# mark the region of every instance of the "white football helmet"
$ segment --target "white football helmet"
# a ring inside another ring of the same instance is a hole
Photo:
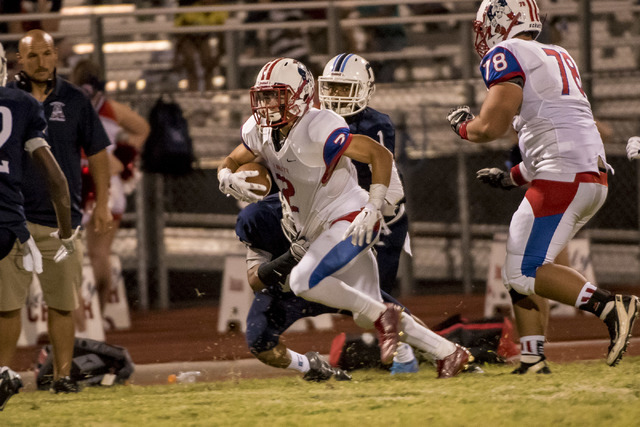
[[[304,64],[294,59],[288,58],[278,58],[266,64],[258,74],[255,85],[250,89],[251,105],[254,116],[259,125],[265,127],[279,127],[304,115],[308,110],[314,96],[315,84],[313,76]]]
[[[353,115],[366,108],[375,89],[375,80],[373,71],[370,63],[359,55],[346,53],[342,53],[331,59],[326,65],[322,75],[319,79],[319,98],[322,108],[332,110],[344,117]]]
[[[2,44],[0,42],[0,86],[4,86],[6,85],[7,77],[7,63],[6,54]]]
[[[542,24],[540,20],[538,7],[535,0],[483,0],[479,8],[474,25],[474,30],[476,34],[475,44],[475,48],[478,54],[482,57],[495,45],[504,40],[510,39],[523,32],[531,32],[539,35],[542,29]]]

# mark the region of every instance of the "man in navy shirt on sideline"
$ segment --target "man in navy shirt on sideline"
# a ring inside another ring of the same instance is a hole
[[[57,52],[52,36],[41,30],[31,30],[19,41],[19,62],[22,66],[22,71],[16,75],[16,82],[10,83],[10,87],[17,87],[29,93],[43,104],[51,150],[67,179],[71,198],[72,225],[75,229],[73,236],[77,250],[65,260],[56,264],[54,260],[60,241],[55,234],[57,227],[55,211],[46,188],[42,186],[40,174],[28,158],[25,165],[23,189],[25,211],[28,228],[43,258],[43,272],[38,275],[45,301],[48,307],[48,330],[54,357],[54,375],[51,387],[52,392],[79,392],[78,384],[70,379],[75,336],[73,313],[78,304],[78,290],[82,282],[82,261],[83,253],[79,231],[82,217],[81,204],[81,150],[88,156],[90,169],[96,190],[96,204],[93,211],[92,224],[98,232],[104,232],[111,226],[112,218],[108,205],[109,177],[109,166],[106,149],[109,145],[109,140],[95,111],[90,102],[79,88],[56,75]],[[11,275],[0,267],[0,283],[11,282],[28,287],[29,277]],[[8,347],[12,343],[2,343]]]
[[[60,240],[57,255],[60,261],[71,254],[75,250],[72,234],[69,191],[66,179],[49,148],[45,134],[47,126],[41,105],[32,97],[22,91],[5,87],[7,75],[7,63],[4,48],[0,43],[0,246],[0,270],[31,276],[33,271],[42,272],[42,257],[27,228],[23,205],[24,199],[21,191],[23,178],[23,161],[25,152],[29,154],[34,164],[45,178],[51,201],[55,207]],[[20,376],[8,368],[15,351],[15,343],[18,339],[20,331],[20,312],[28,293],[28,287],[15,286],[14,282],[0,281],[0,411],[4,409],[7,400],[23,386]],[[16,257],[7,256],[15,246]],[[12,328],[17,322],[18,328]]]

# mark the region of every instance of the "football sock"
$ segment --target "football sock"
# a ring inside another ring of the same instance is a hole
[[[373,324],[386,309],[386,306],[381,302],[337,280],[326,280],[316,286],[299,294],[303,298],[332,307],[351,311],[357,324],[365,329],[373,327]]]
[[[576,301],[575,306],[580,309],[594,314],[600,317],[605,309],[607,303],[613,300],[613,296],[610,291],[598,288],[589,282],[586,282],[581,291]]]
[[[287,353],[291,359],[291,363],[287,369],[292,369],[304,373],[308,372],[310,370],[310,366],[308,358],[304,355],[295,352],[287,348]]]
[[[405,343],[400,343],[397,348],[397,352],[394,358],[394,362],[403,363],[407,363],[412,361],[415,358],[412,347]]]
[[[520,338],[521,350],[521,356],[520,361],[524,363],[534,363],[538,361],[542,357],[544,357],[544,347],[545,337],[542,335],[532,335],[528,336],[524,336]]]
[[[456,350],[455,344],[451,342],[439,335],[419,324],[407,313],[403,312],[401,316],[401,326],[404,333],[401,339],[408,344],[431,355],[437,360],[442,359],[451,354]]]

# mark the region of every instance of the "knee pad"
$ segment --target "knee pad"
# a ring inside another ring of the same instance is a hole
[[[356,313],[353,313],[354,322],[360,327],[364,329],[370,329],[374,328],[374,323],[372,322],[364,316]]]
[[[513,269],[512,271],[508,271],[506,264],[502,270],[502,279],[505,286],[509,292],[514,291],[519,294],[526,296],[534,294],[535,277],[530,277],[523,275],[520,269]]]
[[[513,304],[515,305],[516,304],[520,301],[528,297],[526,295],[519,293],[513,289],[509,289],[509,295]]]

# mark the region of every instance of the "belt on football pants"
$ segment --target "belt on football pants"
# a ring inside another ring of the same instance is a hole
[[[398,205],[397,204],[395,210],[395,214],[391,216],[385,216],[384,219],[387,226],[391,225],[396,222],[400,220],[400,219],[405,213],[405,205],[406,204],[402,203]]]

